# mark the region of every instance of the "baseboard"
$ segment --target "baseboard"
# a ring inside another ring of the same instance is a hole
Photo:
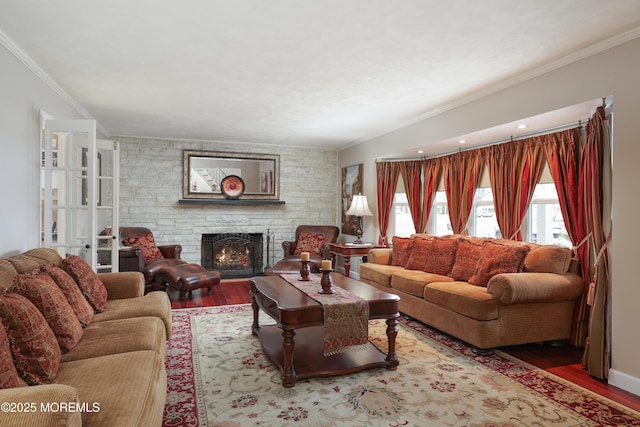
[[[631,376],[625,373],[618,371],[614,369],[609,369],[608,374],[608,381],[609,385],[611,385],[639,396],[640,396],[640,379]]]

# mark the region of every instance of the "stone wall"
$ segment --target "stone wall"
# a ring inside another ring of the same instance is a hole
[[[183,246],[183,259],[190,262],[199,263],[201,250],[200,238],[203,233],[245,232],[264,233],[266,259],[266,234],[269,229],[271,236],[270,259],[264,261],[271,265],[282,257],[281,241],[293,239],[296,227],[301,224],[340,225],[339,213],[340,185],[337,151],[328,149],[194,141],[175,141],[122,137],[117,137],[120,144],[120,225],[125,226],[143,226],[151,229],[158,244],[178,243]],[[190,205],[177,203],[182,197],[183,167],[183,153],[184,149],[230,152],[276,154],[280,155],[280,199],[285,201],[285,205]]]

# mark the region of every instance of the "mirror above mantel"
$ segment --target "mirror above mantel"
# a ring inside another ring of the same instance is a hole
[[[188,201],[236,201],[242,200],[267,201],[279,201],[279,155],[267,155],[263,154],[184,150],[183,155],[183,200]],[[235,184],[240,184],[242,188],[234,194],[222,192],[222,184],[226,177],[228,183],[231,177]]]

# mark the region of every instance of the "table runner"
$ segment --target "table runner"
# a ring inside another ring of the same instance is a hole
[[[325,356],[333,355],[348,351],[364,349],[368,339],[369,305],[367,301],[337,286],[333,286],[334,294],[321,294],[317,292],[321,289],[320,276],[312,274],[309,281],[298,281],[298,274],[281,274],[282,278],[305,293],[311,298],[322,304],[324,315],[324,340],[323,347]]]

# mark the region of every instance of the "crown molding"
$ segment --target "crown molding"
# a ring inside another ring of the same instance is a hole
[[[407,121],[405,121],[388,129],[372,135],[358,139],[340,148],[342,150],[414,124],[470,103],[508,88],[558,69],[594,55],[620,45],[640,37],[640,26],[629,30],[585,48],[527,72],[521,74],[517,76],[504,80],[482,90],[473,93],[433,109]]]
[[[52,78],[25,52],[0,29],[0,45],[2,45],[33,73],[47,86],[51,89],[61,98],[85,119],[94,119],[88,111],[70,95]],[[97,129],[108,138],[111,134],[105,128],[98,124],[96,119]]]

